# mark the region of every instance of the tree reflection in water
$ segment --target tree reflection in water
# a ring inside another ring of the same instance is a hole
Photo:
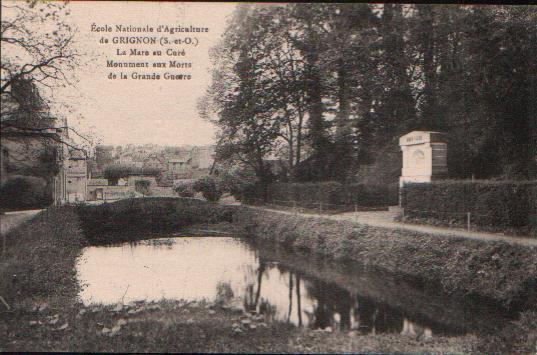
[[[307,277],[299,273],[271,262],[260,260],[257,269],[253,267],[248,269],[250,283],[244,285],[244,309],[248,311],[255,311],[265,316],[267,320],[277,320],[292,323],[298,326],[307,326],[314,329],[324,329],[328,328],[346,330],[354,329],[364,333],[402,333],[406,328],[406,333],[413,335],[420,333],[417,326],[405,319],[402,312],[389,306],[350,292],[338,286]],[[283,287],[287,288],[287,296],[285,301],[273,293],[283,293]],[[270,279],[270,274],[276,275],[280,282],[274,284],[274,276]],[[430,330],[421,326],[423,335]],[[270,282],[266,286],[263,282]]]
[[[233,299],[234,295],[234,293],[232,289],[230,284],[226,282],[218,282],[216,288],[216,297],[215,302],[216,304],[221,306],[230,304]]]

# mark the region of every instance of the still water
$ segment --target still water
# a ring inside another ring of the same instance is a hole
[[[145,300],[156,301],[163,299],[198,301],[204,300],[247,310],[256,310],[268,320],[277,320],[315,329],[355,329],[365,334],[384,333],[395,333],[426,338],[436,335],[449,335],[479,332],[488,326],[491,316],[497,325],[505,317],[500,311],[481,305],[476,307],[427,292],[380,274],[365,274],[355,269],[331,267],[317,262],[310,257],[296,254],[268,252],[239,238],[225,237],[183,237],[148,240],[134,244],[86,248],[77,265],[78,280],[85,286],[79,295],[85,305],[97,303],[108,304]]]

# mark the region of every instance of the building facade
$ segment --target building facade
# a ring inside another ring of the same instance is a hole
[[[66,184],[66,201],[69,203],[85,202],[87,198],[87,184],[88,178],[87,159],[83,151],[76,150],[71,150],[67,159],[65,170],[67,183]]]

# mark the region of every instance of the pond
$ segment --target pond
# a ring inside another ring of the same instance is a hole
[[[77,266],[78,280],[85,286],[79,295],[84,304],[114,304],[120,302],[171,300],[206,301],[249,311],[255,310],[269,321],[276,320],[314,329],[357,330],[365,334],[394,333],[426,338],[436,335],[450,335],[487,332],[509,320],[512,316],[506,311],[485,303],[466,300],[455,300],[434,290],[428,290],[393,276],[363,271],[359,266],[350,264],[329,264],[313,257],[253,244],[239,238],[227,237],[180,237],[153,239],[131,244],[85,248]]]

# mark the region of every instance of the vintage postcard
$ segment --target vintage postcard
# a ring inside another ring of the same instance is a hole
[[[537,353],[537,6],[371,3],[273,3],[142,1],[1,1],[0,260],[0,351],[231,353]]]

